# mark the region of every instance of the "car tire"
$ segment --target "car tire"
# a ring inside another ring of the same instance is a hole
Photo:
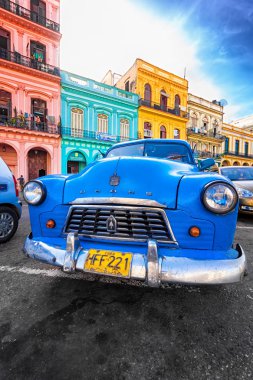
[[[12,238],[16,231],[18,227],[18,217],[15,211],[8,207],[4,206],[0,208],[0,244],[8,241]]]

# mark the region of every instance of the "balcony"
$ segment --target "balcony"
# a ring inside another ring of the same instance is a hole
[[[225,150],[223,155],[228,155],[237,157],[246,158],[253,159],[253,155],[252,154],[242,153],[241,153],[234,151]]]
[[[221,159],[222,154],[220,153],[214,153],[210,151],[200,151],[198,150],[194,152],[195,157],[198,158],[208,158]]]
[[[3,127],[9,127],[21,130],[33,131],[46,133],[53,134],[60,134],[60,127],[54,124],[50,124],[41,122],[37,123],[29,118],[21,117],[6,118],[2,116],[0,116],[0,130],[2,126]]]
[[[204,130],[200,131],[202,130],[200,128],[196,128],[192,127],[191,128],[187,128],[187,135],[196,135],[204,137],[207,137],[220,140],[221,142],[225,140],[225,136],[222,135],[218,133],[216,133],[212,130],[207,130],[209,131]]]
[[[0,48],[0,59],[2,59],[33,69],[56,76],[60,77],[60,69],[58,68],[45,63],[43,63],[29,57],[21,55],[20,53],[6,50],[7,49]]]
[[[91,131],[77,129],[66,127],[61,127],[61,134],[64,138],[64,136],[68,136],[76,138],[87,139],[92,140],[96,140],[102,143],[107,143],[105,142],[114,143],[136,140],[139,137],[133,138],[125,137],[121,136],[113,135],[106,133]]]
[[[167,107],[167,106],[159,104],[160,103],[150,102],[142,98],[140,99],[139,100],[139,106],[143,106],[158,110],[178,116],[184,118],[188,118],[188,113],[179,109],[176,108],[172,109]]]
[[[0,0],[0,8],[2,8],[27,20],[29,20],[45,27],[51,30],[56,32],[60,32],[60,25],[57,23],[51,20],[41,16],[38,13],[30,11],[30,10],[25,8],[21,6],[20,5],[8,0]]]

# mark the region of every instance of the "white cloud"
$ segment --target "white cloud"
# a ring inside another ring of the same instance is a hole
[[[182,20],[170,19],[166,21],[153,14],[149,8],[141,8],[127,0],[71,0],[61,0],[61,30],[63,35],[61,45],[61,68],[80,75],[100,81],[108,70],[121,74],[127,71],[133,64],[136,58],[141,58],[172,73],[183,77],[186,66],[186,77],[189,81],[189,92],[209,100],[224,98],[221,90],[204,73],[202,64],[197,57],[200,41],[192,41],[188,35],[183,31]]]

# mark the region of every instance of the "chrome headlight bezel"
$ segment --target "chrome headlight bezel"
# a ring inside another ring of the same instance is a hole
[[[36,206],[39,205],[45,200],[46,196],[46,188],[42,182],[38,180],[31,180],[25,184],[23,191],[24,200],[30,205]],[[36,185],[38,190],[37,195],[35,191],[34,193],[34,198],[35,199],[31,200],[26,193],[31,185],[31,184],[35,184]]]
[[[238,202],[238,194],[234,186],[224,181],[212,181],[205,185],[201,194],[201,199],[203,204],[207,210],[213,213],[218,214],[226,214],[234,210]],[[211,206],[209,202],[208,204],[207,194],[210,189],[215,187],[216,186],[223,186],[232,192],[232,200],[231,204],[227,207],[225,208],[221,206],[219,207],[218,203],[216,203],[217,207],[216,208]]]

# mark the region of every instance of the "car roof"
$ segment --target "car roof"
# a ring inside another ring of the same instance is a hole
[[[143,143],[147,144],[156,143],[171,143],[184,145],[191,149],[190,145],[187,141],[183,140],[175,139],[139,139],[135,140],[118,143],[109,148],[107,152],[108,152],[113,149],[124,146],[138,144]]]

